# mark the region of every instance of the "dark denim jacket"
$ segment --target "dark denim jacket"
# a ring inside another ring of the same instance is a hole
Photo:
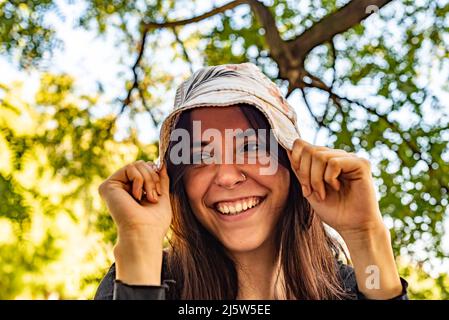
[[[162,286],[129,286],[119,281],[115,281],[115,265],[113,264],[101,282],[95,295],[95,300],[120,300],[125,299],[142,300],[147,299],[164,300],[166,290],[169,290],[169,282],[166,280]],[[366,300],[367,298],[358,290],[355,275],[353,268],[345,264],[339,263],[339,274],[345,291],[348,295],[348,299],[353,300]],[[391,300],[408,300],[407,293],[408,284],[405,280],[401,278],[402,288],[402,293],[398,296]]]

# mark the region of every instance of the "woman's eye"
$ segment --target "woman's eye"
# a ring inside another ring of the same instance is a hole
[[[245,144],[243,148],[244,150],[245,151],[250,152],[254,152],[258,150],[259,146],[257,143],[247,143],[249,144]]]
[[[194,159],[206,160],[211,158],[214,156],[209,152],[199,152],[194,154]]]
[[[207,152],[202,152],[201,154],[201,158],[204,159],[208,159],[212,158],[212,154]]]

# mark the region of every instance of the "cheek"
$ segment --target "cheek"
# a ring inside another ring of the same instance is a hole
[[[286,199],[289,192],[291,181],[292,178],[288,170],[287,169],[283,169],[284,171],[282,179],[282,191],[284,194]]]
[[[284,167],[280,166],[275,175],[270,175],[260,176],[260,183],[264,185],[271,190],[273,194],[287,194],[289,189],[290,181],[290,175],[288,170]]]
[[[285,168],[281,166],[280,167],[276,175],[278,183],[283,191],[287,190],[288,191],[290,183],[290,175],[289,171]]]
[[[207,190],[208,183],[206,182],[206,178],[197,172],[188,172],[184,175],[183,180],[184,184],[186,193],[190,204],[193,210],[195,215],[197,216],[202,204],[202,199]]]
[[[275,211],[280,213],[285,205],[288,197],[289,188],[290,184],[290,180],[291,178],[288,170],[282,167],[281,166],[276,174],[272,176],[268,176],[262,177],[264,185],[268,187],[271,191],[271,209]]]

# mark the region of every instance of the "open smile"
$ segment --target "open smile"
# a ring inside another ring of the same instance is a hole
[[[213,205],[214,212],[218,214],[219,217],[227,221],[232,221],[239,220],[247,216],[256,211],[258,207],[262,204],[266,197],[256,196],[249,196],[251,197],[240,198],[235,200],[229,201],[225,201],[215,202]]]

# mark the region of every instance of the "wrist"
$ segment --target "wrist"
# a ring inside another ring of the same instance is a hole
[[[402,291],[402,287],[396,265],[391,245],[390,235],[388,229],[382,224],[377,227],[362,231],[344,233],[342,237],[348,248],[350,257],[355,271],[358,288],[364,296],[370,299],[390,299],[399,295]]]
[[[390,235],[388,230],[382,222],[380,222],[373,225],[368,228],[347,230],[343,231],[339,231],[339,233],[346,244],[346,245],[356,247],[360,247],[360,246],[364,248],[369,247],[384,240],[390,242]]]
[[[116,266],[116,279],[130,285],[160,285],[161,281],[161,277],[163,254],[163,244],[161,239],[157,238],[156,239],[124,238],[119,236],[119,240],[114,248],[114,254]]]
[[[119,240],[123,240],[135,242],[152,242],[154,241],[162,243],[168,230],[162,230],[162,228],[156,227],[149,225],[140,225],[138,226],[118,226],[118,236]]]

